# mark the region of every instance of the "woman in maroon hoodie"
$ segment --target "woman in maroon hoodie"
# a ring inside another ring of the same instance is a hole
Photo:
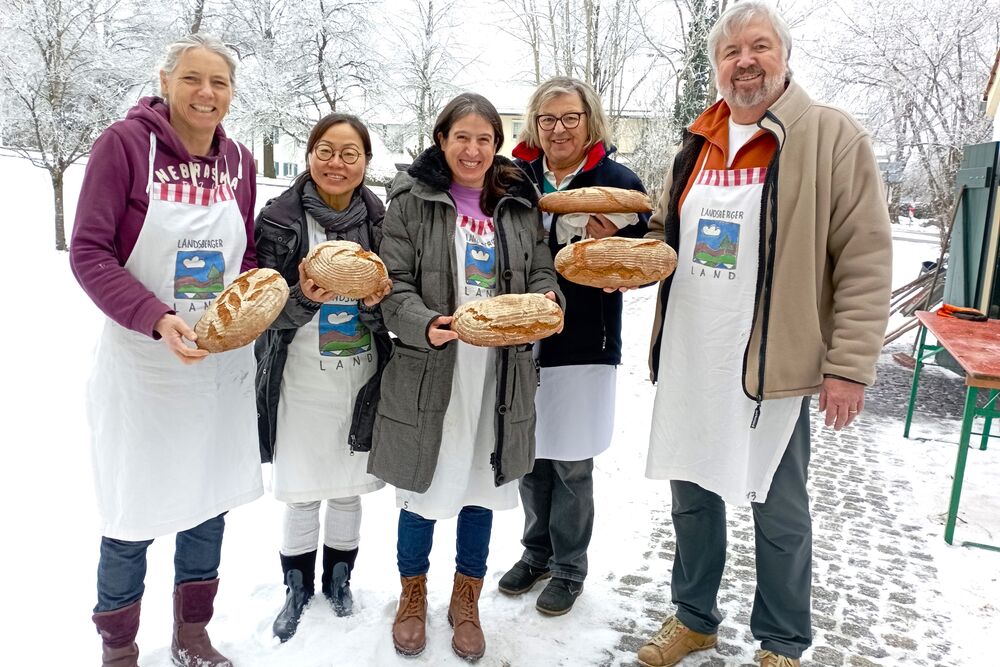
[[[177,665],[231,666],[231,662],[214,649],[205,628],[212,616],[226,511],[262,495],[255,421],[253,356],[250,347],[213,355],[193,347],[193,325],[215,297],[240,272],[254,266],[253,225],[255,170],[251,152],[226,136],[220,125],[233,97],[235,61],[229,50],[215,38],[195,34],[169,45],[160,77],[162,96],[144,98],[94,143],[83,184],[71,244],[71,265],[80,285],[109,318],[97,348],[88,401],[96,485],[102,529],[94,622],[103,640],[103,665],[116,667],[137,666],[136,638],[146,565],[146,549],[156,537],[176,532],[172,658]]]

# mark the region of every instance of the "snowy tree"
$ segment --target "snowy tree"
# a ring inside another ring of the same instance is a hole
[[[225,15],[227,22],[223,33],[239,55],[241,63],[238,85],[239,94],[234,104],[233,117],[235,124],[248,133],[263,135],[263,174],[274,177],[273,145],[282,133],[303,143],[315,121],[325,114],[352,106],[366,106],[368,98],[378,92],[380,62],[370,47],[374,28],[370,15],[374,3],[362,0],[232,0]]]
[[[1000,5],[967,0],[943,3],[932,0],[898,3],[887,0],[858,0],[857,6],[840,9],[828,23],[826,46],[818,54],[830,85],[828,96],[857,112],[880,145],[886,147],[896,168],[918,169],[922,176],[909,181],[923,184],[921,192],[908,193],[913,199],[925,200],[944,234],[953,200],[954,178],[961,160],[963,147],[990,139],[989,120],[980,112],[979,101],[1000,42]],[[896,206],[903,192],[895,187],[890,193]]]
[[[408,112],[411,131],[417,142],[415,155],[423,151],[430,142],[434,122],[439,111],[458,90],[454,83],[455,78],[470,64],[470,60],[459,55],[453,47],[456,10],[456,3],[452,0],[410,0],[407,11],[402,11],[393,22],[393,30],[400,43],[394,68],[399,78],[398,94],[401,104]]]
[[[10,0],[0,7],[0,31],[5,47],[0,56],[0,84],[9,115],[6,121],[7,139],[18,152],[37,166],[47,170],[51,179],[55,212],[55,248],[66,251],[63,199],[63,179],[67,168],[87,153],[98,134],[120,116],[127,94],[147,79],[148,54],[130,39],[131,32],[123,30],[118,17],[125,12],[120,0],[87,0],[80,2],[65,0]]]

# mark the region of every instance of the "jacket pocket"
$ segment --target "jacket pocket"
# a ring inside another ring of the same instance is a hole
[[[392,356],[384,370],[381,383],[381,394],[378,406],[378,414],[394,421],[413,426],[418,424],[421,396],[428,365],[429,352],[401,346],[397,343],[394,347]]]
[[[515,352],[513,356],[514,362],[514,377],[512,389],[511,414],[511,422],[516,423],[535,417],[535,406],[534,402],[538,384],[538,376],[531,348]]]
[[[293,253],[296,242],[295,234],[290,230],[278,227],[266,219],[262,219],[259,225],[259,231],[256,242],[256,248],[259,266],[263,268],[272,268],[282,272]]]

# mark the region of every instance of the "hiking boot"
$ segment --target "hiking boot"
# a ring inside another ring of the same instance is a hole
[[[800,660],[791,658],[774,653],[768,650],[758,650],[755,655],[755,660],[759,662],[759,667],[800,667]]]
[[[478,603],[484,579],[470,577],[456,572],[448,614],[448,620],[454,631],[452,643],[453,650],[459,657],[473,662],[478,660],[484,655],[486,645],[480,622]]]
[[[582,593],[584,583],[556,577],[551,579],[537,599],[536,604],[536,609],[543,614],[550,616],[560,616],[570,611],[577,597]]]
[[[715,646],[717,639],[717,634],[704,634],[693,631],[682,624],[675,616],[671,616],[662,625],[660,630],[653,636],[649,642],[640,648],[637,655],[639,663],[647,667],[669,667],[677,664],[690,653],[708,649]]]
[[[426,575],[419,575],[411,577],[401,577],[402,590],[399,604],[392,629],[392,636],[395,649],[400,654],[406,656],[417,656],[423,651],[426,645],[426,612],[427,608],[426,585]]]
[[[500,578],[498,587],[501,592],[510,595],[520,595],[531,590],[536,583],[551,576],[549,569],[535,568],[520,560]]]

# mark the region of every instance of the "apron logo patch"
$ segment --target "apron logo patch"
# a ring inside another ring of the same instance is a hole
[[[320,355],[326,357],[346,357],[358,355],[371,350],[371,335],[367,328],[362,326],[358,318],[359,309],[356,302],[335,302],[322,304],[320,310],[318,344]]]
[[[465,279],[466,285],[479,289],[491,290],[496,288],[495,261],[495,249],[483,245],[470,243],[466,246],[465,261]]]
[[[698,222],[697,236],[692,259],[693,263],[700,264],[715,269],[721,269],[732,270],[736,268],[739,249],[740,224],[711,219],[701,218]]]
[[[214,299],[222,291],[224,286],[225,260],[222,252],[210,251],[193,252],[189,251],[177,251],[175,264],[174,297],[180,299]]]

